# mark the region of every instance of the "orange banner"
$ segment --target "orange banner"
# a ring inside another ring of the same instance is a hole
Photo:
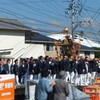
[[[0,100],[14,100],[14,94],[15,84],[14,79],[14,75],[0,75]]]

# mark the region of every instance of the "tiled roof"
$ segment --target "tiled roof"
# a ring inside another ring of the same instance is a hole
[[[48,37],[38,33],[32,32],[28,32],[28,34],[27,32],[28,36],[25,37],[25,41],[27,42],[34,43],[42,43],[40,44],[46,43],[44,44],[50,43],[54,44],[54,43],[56,40],[52,38]],[[96,50],[90,47],[89,47],[82,45],[81,44],[80,50],[83,51],[96,51]],[[29,35],[30,33],[32,35]]]
[[[55,39],[52,39],[53,38],[47,37],[47,36],[43,35],[42,34],[36,33],[35,32],[29,32],[29,34],[32,34],[32,35],[27,35],[27,36],[25,36],[25,39],[26,41],[29,41],[34,43],[54,43],[54,41],[56,41]],[[27,34],[28,34],[28,33]]]
[[[19,20],[15,19],[4,18],[0,18],[0,29],[11,30],[30,30],[30,28],[29,28],[20,22]]]
[[[80,48],[82,52],[83,51],[88,51],[86,50],[90,51],[94,51],[96,50],[91,47],[88,47],[83,45],[82,44]]]

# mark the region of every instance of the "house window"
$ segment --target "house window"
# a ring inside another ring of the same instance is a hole
[[[47,44],[46,49],[46,51],[54,51],[54,46],[49,44]]]
[[[90,52],[89,51],[85,51],[85,56],[89,57],[90,56]]]

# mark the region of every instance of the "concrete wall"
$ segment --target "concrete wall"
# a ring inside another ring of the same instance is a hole
[[[41,55],[43,56],[45,55],[44,52],[44,47],[43,45],[35,44],[25,44],[25,32],[23,31],[16,31],[4,30],[0,30],[0,49],[2,52],[0,56],[2,56],[6,58],[7,57],[11,57],[15,59],[20,58],[25,58],[33,56],[35,58],[36,58]],[[12,49],[10,50],[5,50],[4,52],[4,49]],[[9,51],[8,55],[6,52],[8,52]]]
[[[90,55],[87,56],[90,58],[95,58],[95,52],[90,51]],[[85,55],[85,51],[81,51],[80,53],[81,54],[79,55],[84,57],[88,55]]]
[[[95,58],[95,52],[90,52],[90,58]]]
[[[51,57],[57,57],[57,54],[55,50],[55,46],[53,46],[53,51],[47,51],[46,48],[47,45],[44,45],[45,55]]]
[[[21,43],[19,42],[24,43],[25,38],[24,37],[24,33],[26,32],[20,31],[16,31],[4,30],[0,30],[0,49],[9,49],[14,47],[15,45],[15,47],[19,45],[17,44]]]
[[[80,53],[81,54],[79,55],[84,57],[85,56],[85,52],[81,51]]]
[[[46,49],[45,49],[45,54],[46,56],[50,56],[50,57],[57,57],[57,54],[54,48],[54,51],[46,51]],[[88,56],[89,58],[94,58],[95,57],[95,52],[92,52],[90,51],[90,54],[89,55],[85,55],[85,51],[82,51],[80,52],[80,56],[86,57],[85,56]],[[45,47],[46,48],[46,47]]]
[[[53,57],[57,57],[57,55],[56,51],[46,51],[45,54],[46,56]]]

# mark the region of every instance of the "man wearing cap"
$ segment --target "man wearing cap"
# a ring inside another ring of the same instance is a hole
[[[61,71],[59,74],[59,79],[54,83],[56,83],[53,90],[54,92],[54,100],[66,100],[66,96],[70,95],[69,94],[69,90],[67,82],[63,80],[66,78],[66,72],[65,71]]]

